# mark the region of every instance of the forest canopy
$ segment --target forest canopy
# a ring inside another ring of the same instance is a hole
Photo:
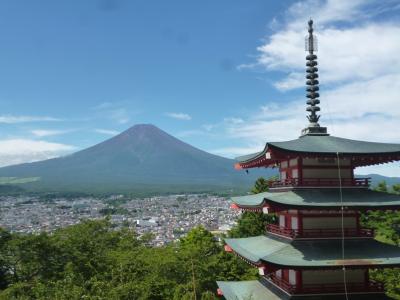
[[[134,299],[209,300],[216,299],[216,281],[252,280],[257,278],[257,270],[231,254],[224,252],[223,242],[201,226],[194,228],[184,237],[175,243],[162,247],[148,247],[148,240],[151,236],[138,237],[135,231],[127,227],[116,230],[107,218],[100,220],[90,220],[58,230],[53,233],[29,234],[12,233],[0,228],[0,299]],[[396,212],[373,211],[362,216],[363,226],[375,229],[377,239],[383,242],[400,245],[400,214]],[[230,237],[244,237],[264,234],[266,223],[274,222],[274,217],[252,212],[245,212],[240,217],[236,225],[230,232]],[[388,269],[371,271],[373,279],[384,282],[388,294],[396,299],[400,299],[400,270]],[[376,191],[398,193],[400,188],[396,186],[388,187],[384,182],[377,186]],[[265,191],[266,180],[258,180],[252,193]]]

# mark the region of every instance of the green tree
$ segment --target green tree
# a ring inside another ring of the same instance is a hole
[[[377,186],[373,189],[376,191],[381,192],[388,192],[388,187],[386,182],[384,181],[380,181],[382,182],[379,182]]]
[[[269,187],[269,181],[262,177],[259,177],[256,181],[253,188],[252,188],[251,192],[252,194],[256,194],[268,191]]]
[[[0,229],[0,244],[1,278],[0,299],[100,299],[138,299],[142,300],[189,299],[212,299],[217,287],[214,280],[238,280],[255,278],[254,269],[235,257],[224,252],[223,248],[210,232],[202,227],[196,227],[177,243],[162,247],[153,248],[147,245],[130,228],[114,229],[106,218],[106,220],[88,221],[56,231],[54,234],[26,235],[10,233]]]
[[[229,232],[229,236],[234,238],[247,237],[256,236],[260,235],[265,234],[267,224],[273,222],[275,216],[267,215],[261,212],[252,212],[244,211],[241,215],[236,224]]]
[[[362,225],[368,228],[371,228],[375,230],[375,238],[380,241],[383,242],[400,246],[400,213],[397,211],[371,211],[362,215]],[[396,269],[381,269],[371,272],[371,278],[378,281],[384,282],[386,290],[389,296],[395,299],[400,299],[400,270]],[[379,183],[377,187],[374,190],[382,192],[389,192],[389,190],[394,193],[399,194],[400,190],[400,184],[393,185],[390,190],[384,181]]]
[[[400,184],[394,184],[392,187],[393,193],[398,194],[400,194]]]

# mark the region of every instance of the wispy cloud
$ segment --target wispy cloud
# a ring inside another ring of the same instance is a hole
[[[187,121],[192,119],[192,117],[188,114],[184,113],[180,113],[168,112],[169,113],[165,113],[165,115],[171,118],[177,119],[179,120],[183,120]]]
[[[399,139],[390,128],[397,128],[400,124],[400,108],[398,104],[398,92],[400,88],[400,62],[397,58],[400,51],[400,24],[397,20],[374,21],[373,16],[392,7],[393,1],[353,1],[337,0],[333,1],[310,0],[297,2],[289,8],[279,30],[267,38],[265,43],[258,48],[259,54],[256,63],[267,71],[282,71],[282,78],[274,83],[275,87],[281,90],[290,90],[305,85],[304,37],[311,7],[315,16],[316,34],[319,40],[319,65],[322,88],[321,94],[322,122],[331,126],[331,132],[348,137],[381,140]],[[292,136],[296,136],[300,128],[305,126],[305,97],[289,102],[271,102],[262,107],[255,115],[242,126],[231,124],[227,127],[228,131],[243,138],[255,139],[260,138],[269,139],[280,139],[288,133]],[[285,130],[275,130],[278,128],[285,128]]]
[[[259,144],[258,146],[238,147],[226,147],[214,149],[208,151],[214,154],[219,155],[230,158],[234,158],[238,156],[245,155],[252,153],[255,153],[261,151]]]
[[[0,118],[0,123],[11,124],[23,123],[38,122],[60,121],[61,121],[61,119],[47,116],[26,116],[22,115],[18,116],[14,115],[1,115]]]
[[[330,134],[347,138],[387,142],[400,142],[400,137],[394,128],[400,128],[400,108],[398,104],[400,85],[400,61],[397,56],[400,51],[400,23],[398,18],[374,18],[381,13],[400,8],[394,1],[334,0],[308,0],[297,2],[288,9],[282,20],[274,19],[274,33],[264,39],[264,43],[257,48],[258,56],[250,63],[240,66],[239,69],[256,69],[258,77],[260,70],[277,78],[273,84],[276,89],[286,92],[305,86],[305,63],[304,38],[307,33],[307,22],[312,11],[318,39],[318,57],[321,87],[321,124],[327,126]],[[229,155],[235,153],[239,155],[244,148],[254,149],[253,145],[260,144],[259,151],[267,141],[277,141],[295,139],[307,124],[305,108],[305,96],[292,96],[292,101],[273,101],[265,104],[239,124],[223,122],[223,133],[240,141],[240,145],[252,145],[249,147],[216,149],[214,153]],[[382,169],[377,170],[382,173]]]
[[[114,136],[120,133],[119,131],[107,129],[94,129],[95,132],[102,134]]]
[[[74,146],[65,144],[57,143],[53,143],[45,141],[41,141],[25,139],[10,139],[6,140],[0,140],[0,166],[10,165],[38,161],[56,157],[67,154],[76,149]]]
[[[70,130],[56,130],[38,129],[34,129],[36,130],[31,130],[31,133],[36,136],[39,137],[53,136],[60,135],[70,132],[72,131]]]
[[[126,124],[130,122],[131,122],[131,118],[133,114],[137,114],[137,112],[132,112],[127,109],[124,105],[123,103],[115,102],[105,102],[93,107],[93,109],[97,114],[103,118],[106,118],[118,123],[119,124]]]
[[[184,138],[196,136],[208,136],[210,135],[209,132],[202,130],[194,129],[192,130],[184,130],[179,132],[174,135],[179,138]]]
[[[348,1],[343,0],[327,1],[310,0],[298,2],[290,7],[286,13],[286,22],[282,23],[281,29],[267,38],[265,43],[257,48],[259,54],[256,61],[250,63],[249,67],[259,66],[267,71],[275,70],[284,71],[289,74],[275,83],[275,87],[281,90],[287,90],[304,86],[304,37],[306,33],[306,22],[310,15],[310,11],[313,11],[319,45],[319,61],[321,66],[320,71],[324,84],[331,83],[342,83],[349,80],[367,80],[383,74],[397,73],[400,68],[400,61],[396,58],[400,50],[400,25],[394,21],[374,22],[371,18],[380,12],[393,8],[393,1],[364,1],[360,0]]]

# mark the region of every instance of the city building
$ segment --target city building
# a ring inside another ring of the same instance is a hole
[[[250,264],[259,269],[260,279],[256,281],[234,282],[218,282],[218,294],[229,300],[294,299],[386,299],[383,285],[370,279],[370,269],[400,267],[400,248],[376,241],[373,230],[361,227],[360,217],[362,213],[373,210],[400,210],[400,196],[371,190],[369,178],[356,178],[353,170],[357,167],[381,164],[400,160],[400,144],[376,143],[346,139],[332,136],[328,134],[327,128],[319,125],[319,87],[315,37],[313,33],[313,23],[310,19],[306,42],[307,58],[307,107],[309,124],[297,139],[284,142],[269,142],[261,152],[238,158],[237,169],[246,169],[260,167],[279,168],[279,179],[270,182],[270,190],[264,193],[232,198],[232,208],[275,214],[277,222],[267,226],[265,235],[247,238],[225,239],[225,250],[234,253]]]

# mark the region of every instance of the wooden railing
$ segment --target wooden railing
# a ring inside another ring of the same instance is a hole
[[[340,293],[344,292],[344,287],[343,283],[314,284],[305,284],[301,285],[291,284],[285,280],[276,276],[276,274],[272,274],[267,277],[271,282],[288,292],[290,294],[315,294]],[[384,292],[384,284],[370,280],[369,282],[365,283],[355,283],[347,282],[347,291],[350,293],[369,293],[374,292],[379,293]]]
[[[344,237],[369,237],[374,238],[374,229],[358,228],[360,229],[354,228],[344,228],[343,233],[341,228],[329,229],[305,229],[301,230],[291,229],[285,228],[275,224],[267,224],[267,231],[276,234],[284,236],[291,238],[320,238],[337,237],[341,237],[344,232]]]
[[[301,180],[298,178],[292,178],[288,179],[284,179],[272,181],[269,181],[269,188],[280,187],[291,187],[295,186],[310,187],[335,187],[340,186],[340,180],[337,178],[304,178]],[[343,178],[341,181],[341,185],[346,187],[350,186],[361,187],[369,187],[370,185],[371,178],[353,178],[355,179],[347,178]]]

